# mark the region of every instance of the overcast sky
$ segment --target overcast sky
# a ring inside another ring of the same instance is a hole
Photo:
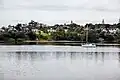
[[[48,24],[63,23],[67,22],[67,23],[71,21],[69,20],[72,20],[77,23],[81,24],[90,23],[88,22],[97,23],[101,23],[102,19],[105,19],[105,22],[108,23],[117,23],[120,16],[120,0],[0,0],[0,26],[2,25],[15,24],[19,22],[22,23],[26,23],[30,21],[30,20],[34,20],[40,22],[42,22]]]

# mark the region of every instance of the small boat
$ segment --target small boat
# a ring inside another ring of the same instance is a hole
[[[91,48],[95,48],[97,46],[94,44],[88,43],[88,30],[89,30],[87,25],[86,32],[86,43],[81,45],[83,46],[81,47]]]
[[[97,46],[94,44],[90,44],[86,43],[88,44],[83,44],[82,47],[91,48],[95,48]]]

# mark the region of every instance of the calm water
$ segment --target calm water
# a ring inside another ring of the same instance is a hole
[[[116,47],[105,47],[87,48],[83,48],[79,46],[36,46],[32,45],[34,46],[7,46],[3,45],[5,46],[0,46],[0,80],[120,80],[120,48]]]

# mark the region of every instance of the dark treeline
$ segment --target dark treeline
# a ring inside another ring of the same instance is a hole
[[[87,31],[86,29],[87,25],[89,29],[88,32],[88,42],[95,43],[103,43],[107,42],[111,43],[112,42],[119,43],[120,41],[120,23],[116,24],[94,24],[94,25],[91,23],[87,24],[84,26],[72,22],[69,24],[56,24],[53,26],[49,26],[42,23],[34,22],[36,21],[31,20],[28,24],[24,24],[18,23],[18,24],[13,26],[9,25],[6,27],[4,27],[4,26],[0,28],[0,41],[4,41],[6,43],[11,43],[16,44],[20,43],[19,44],[25,41],[33,41],[37,40],[42,41],[42,40],[53,41],[63,40],[72,41],[78,41],[85,42],[86,40],[86,33]]]

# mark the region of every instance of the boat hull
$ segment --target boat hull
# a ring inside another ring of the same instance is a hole
[[[85,44],[83,45],[82,46],[82,47],[91,48],[95,48],[97,46],[94,44]]]

